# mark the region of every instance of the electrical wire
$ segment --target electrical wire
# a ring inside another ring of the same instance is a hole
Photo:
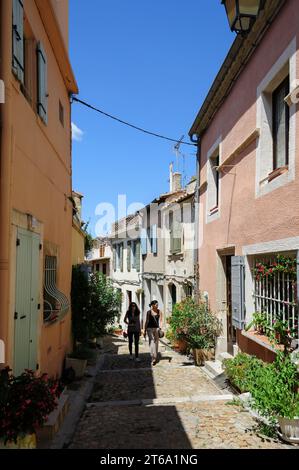
[[[191,143],[174,139],[146,130],[140,127],[136,126],[116,117],[109,114],[95,107],[80,99],[73,96],[71,100],[79,103],[97,112],[118,122],[142,132],[165,140],[174,142],[178,143],[179,142],[182,144],[192,146],[197,146],[197,144],[193,143]]]

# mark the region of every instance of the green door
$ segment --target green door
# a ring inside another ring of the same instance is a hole
[[[14,374],[19,375],[26,369],[30,369],[35,370],[37,365],[37,335],[38,313],[39,281],[40,236],[23,229],[18,229],[17,238],[16,277],[16,292],[15,311],[14,316],[15,320],[14,355]]]

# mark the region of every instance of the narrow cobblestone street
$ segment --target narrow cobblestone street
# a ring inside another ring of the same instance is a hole
[[[239,407],[229,403],[232,399],[227,390],[220,390],[215,384],[200,368],[196,367],[183,356],[169,350],[164,346],[160,345],[161,357],[156,366],[151,367],[147,344],[143,340],[141,346],[141,363],[129,360],[127,342],[121,338],[107,337],[104,343],[104,357],[103,366],[97,375],[93,391],[82,415],[69,448],[110,449],[151,449],[252,448],[286,448],[290,447],[269,439],[263,439],[252,431],[256,423],[250,414]]]

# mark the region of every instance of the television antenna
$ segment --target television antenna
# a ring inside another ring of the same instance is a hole
[[[176,161],[177,171],[179,171],[179,160],[181,156],[183,161],[182,169],[183,185],[185,185],[186,176],[185,173],[185,154],[180,151],[180,147],[183,140],[185,136],[183,134],[181,137],[174,146],[173,149],[174,152],[176,156]]]

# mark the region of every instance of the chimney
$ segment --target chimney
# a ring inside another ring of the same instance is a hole
[[[174,172],[172,176],[172,191],[175,192],[180,190],[182,186],[181,185],[181,173],[177,172]]]

